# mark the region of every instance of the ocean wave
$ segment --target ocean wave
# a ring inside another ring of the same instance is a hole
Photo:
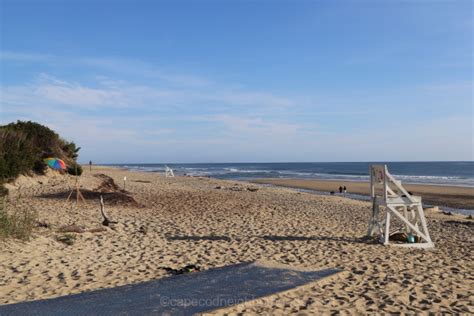
[[[326,171],[312,170],[309,167],[307,171],[298,166],[289,165],[288,170],[279,166],[259,164],[244,166],[213,164],[204,164],[202,165],[168,165],[174,169],[176,174],[196,176],[205,176],[226,179],[243,179],[268,178],[272,177],[279,178],[290,178],[313,179],[357,181],[369,181],[369,176],[367,173],[357,172],[350,172],[330,170]],[[465,186],[474,187],[474,178],[469,173],[466,175],[458,176],[444,175],[440,176],[436,175],[418,175],[394,174],[395,178],[403,182],[408,183],[435,184],[444,185]],[[133,171],[152,172],[165,172],[165,165],[141,165],[125,164],[120,166]],[[292,166],[295,169],[291,170]]]
[[[329,171],[331,172],[327,172],[327,174],[342,175],[346,175],[363,176],[368,176],[368,173],[349,172],[343,172],[333,171]]]

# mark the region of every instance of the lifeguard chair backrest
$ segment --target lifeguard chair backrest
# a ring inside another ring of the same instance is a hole
[[[384,182],[386,170],[386,165],[372,165],[371,168],[371,172],[372,180],[374,184],[378,183],[379,184],[383,184]]]
[[[371,165],[370,168],[371,181],[372,193],[372,197],[375,197],[376,193],[375,192],[376,187],[381,187],[382,189],[383,195],[385,200],[387,197],[387,169],[386,165]]]

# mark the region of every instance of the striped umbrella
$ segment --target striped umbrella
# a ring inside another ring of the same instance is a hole
[[[47,158],[43,160],[47,165],[53,169],[58,170],[64,170],[66,169],[66,165],[63,160],[56,158]]]

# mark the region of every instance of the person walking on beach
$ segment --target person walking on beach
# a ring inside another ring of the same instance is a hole
[[[344,194],[347,193],[346,185],[345,187],[344,185],[343,190]]]
[[[343,190],[342,186],[339,186],[339,193],[341,194]]]
[[[91,160],[89,161],[90,171],[92,170],[92,161]]]

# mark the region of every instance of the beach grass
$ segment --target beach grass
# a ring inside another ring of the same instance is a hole
[[[19,199],[13,202],[4,197],[0,199],[0,238],[13,238],[27,241],[31,238],[34,226],[37,221],[38,214],[36,210],[31,206]]]

